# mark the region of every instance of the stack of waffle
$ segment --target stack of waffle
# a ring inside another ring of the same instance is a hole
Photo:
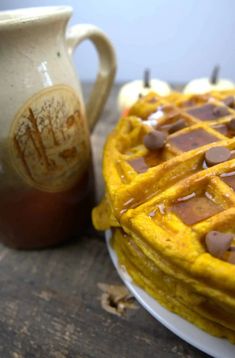
[[[95,227],[100,230],[112,229],[114,248],[118,255],[120,265],[124,266],[134,281],[159,301],[166,308],[178,314],[211,334],[226,338],[235,343],[235,111],[235,91],[227,91],[192,96],[175,93],[163,98],[151,93],[139,100],[119,122],[107,139],[104,151],[103,164],[103,173],[106,185],[105,197],[98,207],[93,210],[93,222]]]

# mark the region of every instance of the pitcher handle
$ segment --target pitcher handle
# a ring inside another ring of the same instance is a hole
[[[87,24],[79,24],[69,28],[66,36],[66,40],[68,47],[68,51],[71,56],[76,47],[84,40],[88,39],[94,44],[99,56],[99,68],[95,83],[93,86],[91,93],[86,106],[86,112],[89,124],[90,130],[92,130],[103,108],[106,101],[112,85],[115,76],[116,70],[116,60],[114,50],[111,43],[105,34],[97,27],[93,25]]]

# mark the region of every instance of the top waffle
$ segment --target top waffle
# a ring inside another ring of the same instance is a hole
[[[107,189],[105,202],[93,212],[93,222],[98,229],[105,229],[111,226],[118,226],[128,215],[128,210],[144,213],[148,217],[161,223],[165,222],[169,226],[175,227],[173,231],[181,232],[190,228],[198,231],[201,235],[220,226],[225,225],[235,214],[235,136],[235,130],[233,120],[235,116],[235,91],[217,92],[204,95],[188,96],[176,93],[164,98],[152,93],[140,99],[129,111],[128,116],[121,118],[117,126],[107,139],[104,153],[103,170]],[[143,142],[146,135],[156,129],[165,134],[166,139],[163,148],[156,150],[149,150]],[[216,163],[207,163],[206,158],[209,148],[220,147],[227,148],[230,156],[224,161]]]
[[[174,94],[166,98],[158,97],[154,92],[139,100],[130,110],[128,116],[121,118],[116,128],[109,136],[105,148],[103,165],[108,197],[117,218],[128,209],[136,207],[161,191],[165,190],[174,183],[193,174],[201,172],[202,177],[206,177],[220,168],[221,166],[208,169],[204,164],[205,153],[209,148],[217,146],[225,146],[231,150],[231,161],[224,163],[221,170],[227,172],[232,165],[233,161],[235,145],[234,131],[230,128],[229,123],[235,116],[234,103],[232,93],[213,93],[209,95],[197,96],[187,96],[179,94]],[[146,134],[155,129],[167,132],[170,126],[183,119],[184,127],[168,132],[166,143],[163,149],[156,151],[147,150],[142,140]],[[228,181],[227,176],[219,181]]]
[[[131,108],[127,116],[121,118],[116,128],[109,136],[104,151],[103,171],[107,189],[105,202],[93,212],[93,222],[97,228],[102,229],[121,224],[131,214],[133,218],[138,212],[155,222],[161,223],[162,227],[175,233],[184,230],[192,229],[201,235],[220,226],[227,228],[235,215],[235,141],[233,123],[235,116],[235,92],[217,92],[199,96],[188,96],[176,93],[164,98],[152,93],[141,99]],[[149,150],[144,143],[144,139],[148,133],[156,129],[165,134],[166,139],[163,148],[156,150]],[[219,147],[227,148],[230,156],[224,161],[216,163],[207,163],[205,159],[209,149]],[[229,254],[230,259],[235,255]],[[181,125],[177,126],[180,121]]]

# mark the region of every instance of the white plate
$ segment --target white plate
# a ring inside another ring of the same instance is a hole
[[[235,358],[235,345],[233,345],[226,340],[214,337],[206,333],[174,313],[172,313],[164,308],[154,299],[142,289],[133,283],[129,275],[119,266],[117,256],[111,245],[111,232],[106,230],[106,240],[109,253],[113,263],[119,275],[125,284],[135,297],[140,304],[155,318],[170,330],[184,340],[204,352],[216,358]]]

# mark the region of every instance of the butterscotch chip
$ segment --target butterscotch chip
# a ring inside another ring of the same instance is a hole
[[[223,117],[229,114],[229,113],[226,107],[222,107],[223,106],[219,107],[215,107],[213,110],[213,114],[219,117]]]
[[[217,147],[211,148],[205,153],[205,159],[206,163],[208,166],[212,166],[226,161],[230,158],[231,154],[231,152],[225,147],[219,146],[221,147]]]
[[[229,248],[233,239],[233,235],[229,233],[224,233],[217,231],[212,231],[208,232],[205,238],[205,241],[206,247],[209,253],[213,256],[218,258],[222,258],[224,254]]]
[[[178,120],[174,123],[172,124],[168,130],[169,133],[173,133],[186,127],[185,121],[184,119],[180,119]]]
[[[233,96],[230,96],[226,97],[223,101],[223,103],[227,106],[231,108],[234,108],[235,104],[235,98]]]
[[[154,130],[152,131],[146,135],[144,137],[143,141],[146,148],[150,150],[157,150],[163,148],[165,145],[167,136],[166,133],[156,130]]]
[[[235,118],[232,118],[227,124],[226,122],[227,127],[232,131],[235,132]]]

